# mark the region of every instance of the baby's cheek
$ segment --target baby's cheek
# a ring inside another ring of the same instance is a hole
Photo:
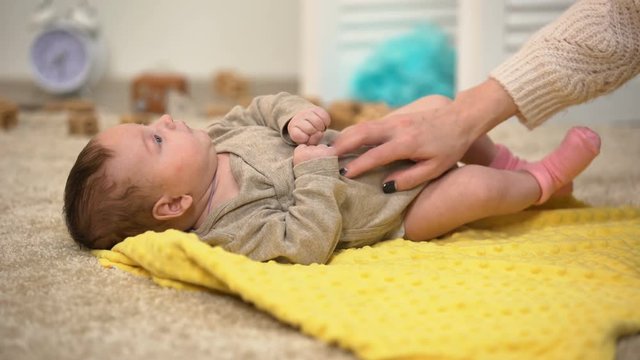
[[[173,169],[173,173],[177,175],[192,175],[187,173],[192,166],[194,159],[191,159],[187,156],[179,156],[181,157],[176,157],[172,164],[171,168]]]

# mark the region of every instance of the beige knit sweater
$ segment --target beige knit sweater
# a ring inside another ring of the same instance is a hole
[[[558,112],[572,105],[582,103],[616,89],[640,72],[640,0],[578,0],[559,18],[539,31],[514,55],[491,72],[491,76],[503,85],[506,90],[513,98],[519,109],[518,117],[529,128],[536,127]]]

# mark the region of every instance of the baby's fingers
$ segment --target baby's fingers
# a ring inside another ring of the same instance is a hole
[[[318,131],[318,130],[314,124],[318,121],[317,120],[315,121],[309,118],[311,117],[315,117],[314,113],[309,115],[308,115],[303,118],[298,119],[294,124],[292,124],[294,128],[298,128],[302,131],[308,135],[310,135]]]
[[[316,132],[310,136],[309,137],[307,143],[309,145],[318,145],[322,139],[323,137],[323,132]]]
[[[289,130],[289,135],[292,141],[298,144],[305,144],[309,141],[310,137],[306,132],[302,130],[298,127],[291,127]]]
[[[312,112],[308,112],[296,125],[303,129],[307,134],[311,135],[317,132],[324,132],[326,128],[323,120],[316,114]]]
[[[317,120],[317,124],[313,125],[320,131],[325,131],[330,125],[331,119],[329,114],[324,108],[318,107],[316,107],[312,109],[313,114],[316,116]]]

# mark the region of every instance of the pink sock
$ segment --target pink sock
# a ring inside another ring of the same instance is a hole
[[[506,146],[499,144],[495,144],[495,147],[497,150],[495,157],[489,165],[489,167],[499,169],[514,170],[518,170],[523,168],[529,163],[525,160],[521,159],[513,154]]]
[[[594,158],[598,155],[600,148],[600,136],[587,127],[574,127],[568,131],[562,143],[550,154],[540,161],[526,165],[523,169],[531,173],[538,182],[541,189],[541,196],[536,204],[541,204],[548,200],[551,195],[559,189],[569,183],[589,165]]]
[[[506,146],[499,144],[495,144],[497,151],[495,157],[489,165],[489,167],[498,169],[515,170],[525,169],[530,163],[526,160],[520,158],[513,154]],[[556,196],[567,196],[572,194],[573,188],[573,184],[570,180],[570,182],[558,189],[553,195]]]

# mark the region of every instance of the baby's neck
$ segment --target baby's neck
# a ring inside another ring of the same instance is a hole
[[[211,211],[221,204],[237,196],[239,192],[239,186],[234,177],[231,169],[229,153],[220,153],[216,155],[218,161],[216,173],[210,185],[208,190],[203,197],[205,201],[203,201],[200,213],[192,227],[194,229],[199,228],[206,220]]]

